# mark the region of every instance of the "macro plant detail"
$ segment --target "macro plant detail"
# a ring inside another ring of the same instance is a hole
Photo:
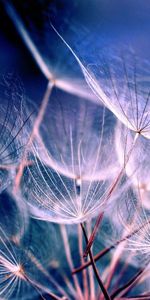
[[[1,66],[0,91],[0,299],[11,300],[114,300],[150,300],[150,236],[149,197],[150,193],[149,174],[150,107],[149,62],[149,34],[147,30],[149,26],[149,7],[145,0],[141,3],[121,2],[94,1],[88,0],[86,4],[82,1],[22,1],[14,0],[4,1],[0,0],[1,25],[5,27],[0,36],[1,46],[0,62]]]
[[[101,65],[89,65],[86,77],[91,87],[99,97],[102,102],[112,111],[123,124],[133,131],[142,135],[149,139],[149,86],[147,81],[149,76],[148,73],[148,61],[142,61],[137,57],[135,53],[130,52],[126,50],[122,57],[121,53],[114,57],[110,54],[106,61],[104,57],[104,62],[101,67]],[[100,91],[96,89],[99,85],[104,93],[104,96],[100,94]],[[103,57],[99,60],[103,61]],[[91,76],[91,78],[87,76]]]
[[[113,123],[113,117],[111,121],[110,115],[104,108],[84,102],[82,99],[74,98],[74,104],[66,99],[65,104],[60,99],[56,101],[52,94],[51,101],[47,107],[47,111],[44,117],[45,127],[41,125],[40,135],[42,139],[35,140],[31,149],[31,153],[27,160],[34,160],[33,165],[26,168],[23,178],[22,191],[30,205],[33,213],[38,214],[39,218],[44,218],[51,221],[61,223],[79,223],[91,217],[101,210],[105,203],[105,195],[110,182],[113,178],[113,173],[117,172],[117,164],[114,168],[114,157],[110,155],[105,161],[104,156],[108,150],[114,137],[114,132],[107,127],[106,119]],[[51,124],[49,124],[49,115],[51,115]],[[27,196],[32,194],[32,200]],[[57,134],[58,140],[54,140]]]

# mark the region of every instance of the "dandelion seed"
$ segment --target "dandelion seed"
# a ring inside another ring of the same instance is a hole
[[[29,238],[26,240],[25,236],[23,241],[16,244],[8,239],[8,237],[0,227],[0,297],[7,299],[25,299],[29,298],[33,299],[37,296],[40,296],[43,300],[46,298],[42,294],[47,294],[51,299],[58,300],[62,299],[53,292],[53,288],[56,292],[57,284],[54,279],[52,279],[51,275],[47,272],[42,264],[42,252],[44,247],[46,246],[47,242],[40,246],[40,250],[37,252],[35,257],[34,254],[34,250],[36,253],[35,242],[35,237],[37,240],[37,235],[36,233],[32,245],[31,240],[31,233]],[[58,295],[64,289],[58,288]],[[25,240],[29,242],[29,239],[31,244],[26,244]],[[41,262],[37,260],[37,254]],[[40,233],[40,225],[38,229]],[[36,225],[34,230],[36,231]],[[64,297],[65,293],[62,294]],[[48,281],[48,286],[46,285]]]
[[[148,62],[134,56],[136,55],[128,51],[127,52],[126,56],[122,58],[121,55],[110,55],[107,59],[104,65],[105,59],[103,56],[101,59],[102,63],[100,65],[97,63],[92,63],[88,64],[88,69],[84,66],[74,51],[64,39],[58,32],[52,24],[51,25],[56,33],[67,47],[73,55],[81,68],[87,82],[90,87],[103,104],[114,113],[117,118],[125,125],[130,129],[136,133],[141,134],[147,138],[150,138],[150,129],[149,111],[150,103],[149,105],[150,91],[148,86],[149,78],[148,70],[147,68]]]
[[[106,193],[108,186],[118,169],[115,158],[108,154],[106,159],[106,154],[111,144],[113,137],[113,131],[108,129],[105,119],[105,110],[98,106],[94,106],[81,99],[75,99],[74,104],[68,99],[62,102],[52,99],[44,119],[45,127],[41,127],[41,135],[33,145],[31,157],[34,161],[34,165],[26,169],[21,187],[23,195],[29,204],[33,215],[37,216],[38,218],[56,222],[62,222],[69,223],[76,222],[78,223],[96,214],[104,205],[103,199]],[[114,124],[108,112],[108,118]],[[49,122],[49,115],[51,118],[51,122]]]
[[[128,51],[126,51],[126,54],[123,58],[116,55],[110,55],[107,60],[105,64],[95,65],[90,65],[89,68],[94,73],[95,79],[99,77],[99,82],[97,82],[102,88],[103,91],[107,98],[106,104],[105,99],[101,98],[102,102],[116,115],[119,120],[132,130],[141,134],[148,138],[149,138],[149,88],[148,84],[149,76],[147,70],[147,62],[139,58],[135,57],[135,54]]]

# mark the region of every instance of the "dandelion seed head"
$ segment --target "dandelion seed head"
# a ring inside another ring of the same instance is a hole
[[[149,78],[147,65],[148,63],[140,58],[135,57],[134,53],[131,53],[127,50],[126,53],[123,57],[115,55],[109,55],[104,65],[102,57],[100,59],[101,63],[98,65],[90,65],[88,69],[91,73],[91,78],[89,81],[89,83],[100,99],[117,117],[125,125],[132,130],[139,133],[143,135],[147,138],[149,138]],[[87,78],[89,78],[90,74],[87,74]]]
[[[148,138],[150,137],[149,132],[149,127],[150,123],[149,116],[149,101],[150,93],[148,85],[149,79],[149,74],[147,77],[147,66],[148,62],[144,61],[145,60],[135,58],[135,54],[127,49],[125,56],[113,54],[108,54],[107,61],[103,55],[99,60],[99,63],[87,63],[88,67],[86,68],[81,61],[72,48],[56,29],[52,26],[55,32],[70,51],[73,55],[80,67],[85,77],[87,83],[94,93],[107,108],[111,110],[118,119],[128,128],[132,130],[137,133],[139,133]],[[106,53],[110,51],[105,50]]]
[[[18,299],[20,298],[25,299],[30,297],[34,299],[34,297],[43,295],[41,293],[48,293],[50,296],[56,288],[57,284],[47,270],[47,266],[50,262],[53,256],[50,251],[48,256],[48,250],[51,244],[51,238],[46,238],[41,242],[38,237],[41,233],[42,239],[47,232],[48,229],[50,234],[55,233],[53,226],[47,228],[46,223],[44,226],[37,224],[33,221],[34,225],[30,223],[30,228],[26,232],[22,239],[16,243],[9,238],[6,233],[1,227],[0,230],[0,295],[7,299]],[[55,240],[53,235],[53,241]],[[44,229],[46,230],[45,234]]]
[[[114,121],[111,114],[102,107],[88,103],[82,99],[75,98],[73,103],[69,98],[61,100],[61,98],[57,99],[56,95],[49,104],[41,127],[38,135],[30,151],[28,159],[33,161],[32,166],[27,167],[22,180],[21,188],[22,196],[26,199],[33,216],[38,218],[61,223],[61,222],[70,223],[74,222],[78,223],[98,213],[103,207],[105,195],[111,180],[117,173],[118,165],[114,156],[110,155],[109,150],[113,151],[112,143],[114,136],[113,125],[114,127]],[[108,123],[104,120],[108,118],[112,125],[110,131]],[[51,119],[48,118],[51,114]]]

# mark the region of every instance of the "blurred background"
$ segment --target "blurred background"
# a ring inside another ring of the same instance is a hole
[[[146,0],[77,0],[29,0],[23,1],[11,0],[0,0],[0,74],[14,73],[19,77],[23,85],[25,97],[30,101],[39,107],[46,89],[48,78],[56,80],[56,87],[53,91],[54,95],[62,101],[66,99],[66,104],[69,99],[75,100],[74,96],[80,96],[87,100],[97,102],[96,96],[92,92],[87,85],[75,58],[55,32],[51,25],[51,23],[72,48],[84,64],[86,66],[93,64],[98,63],[104,53],[106,58],[111,54],[117,55],[120,49],[131,48],[138,56],[148,60],[150,59],[150,37],[149,33],[150,23],[150,3]],[[68,273],[66,261],[62,249],[65,243],[60,242],[60,239],[56,238],[55,249],[51,239],[47,240],[50,225],[44,222],[32,220],[30,225],[33,229],[28,232],[29,235],[26,244],[34,244],[34,238],[38,236],[41,229],[41,237],[45,232],[45,240],[47,243],[42,253],[44,262],[51,246],[53,250],[48,258],[51,263],[50,268],[56,276],[54,276],[58,282],[62,282],[61,274],[57,271]],[[80,264],[80,258],[76,255],[78,250],[74,242],[78,239],[76,229],[68,229],[69,235],[74,237],[71,242],[72,254],[75,263],[75,267]],[[124,278],[128,278],[136,268],[130,266]],[[57,229],[58,225],[52,225],[52,234],[55,238],[58,234]],[[100,270],[104,270],[109,259],[103,259]],[[94,245],[97,253],[102,247],[99,241]],[[41,239],[35,241],[38,250],[41,244]],[[116,274],[120,268],[121,262],[120,261]],[[33,299],[39,299],[38,296],[33,296]],[[67,277],[71,278],[71,271]],[[6,207],[5,212],[10,209]],[[64,279],[64,285],[66,288],[66,283]],[[32,238],[29,233],[32,231]],[[61,255],[59,263],[57,261]],[[6,193],[5,198],[9,197]]]
[[[133,48],[138,55],[149,59],[149,55],[150,41],[149,37],[150,17],[150,8],[149,1],[144,0],[125,0],[121,1],[117,0],[89,0],[85,1],[77,0],[71,1],[67,0],[59,1],[41,0],[14,1],[0,1],[0,61],[1,73],[10,72],[16,72],[20,77],[24,85],[26,95],[30,98],[37,102],[42,98],[46,83],[45,78],[36,63],[31,53],[27,48],[25,43],[15,24],[16,14],[29,34],[31,39],[34,43],[49,66],[52,72],[61,78],[64,76],[76,77],[81,75],[76,62],[52,28],[51,22],[58,31],[75,51],[81,60],[87,65],[97,61],[102,52],[106,53],[105,48],[115,52],[117,48],[125,46]]]

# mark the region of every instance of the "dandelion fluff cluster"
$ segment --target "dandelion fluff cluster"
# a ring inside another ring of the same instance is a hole
[[[149,203],[149,141],[150,137],[149,100],[150,96],[149,83],[149,62],[135,55],[134,51],[120,47],[102,50],[91,58],[89,52],[84,58],[82,62],[68,43],[42,13],[38,13],[44,20],[40,29],[36,27],[36,20],[30,20],[30,11],[23,20],[11,2],[3,1],[3,5],[21,38],[47,83],[42,99],[31,99],[26,101],[24,89],[20,79],[13,73],[9,73],[1,78],[0,83],[0,298],[8,300],[28,299],[78,300],[149,299],[150,234]],[[94,40],[95,32],[89,40]],[[20,3],[26,11],[27,7]],[[56,51],[60,46],[61,51]],[[44,6],[40,1],[40,7]]]

